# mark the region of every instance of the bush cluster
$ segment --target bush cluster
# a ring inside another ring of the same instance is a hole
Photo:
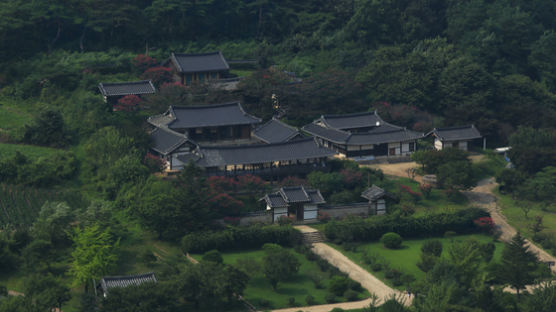
[[[288,226],[256,226],[246,227],[236,227],[216,232],[198,232],[189,234],[183,237],[181,244],[183,252],[197,253],[215,249],[221,251],[238,249],[259,248],[266,243],[273,243],[285,246],[291,246],[296,244],[299,240],[299,232]]]
[[[380,240],[386,248],[393,249],[397,249],[401,247],[402,241],[402,237],[396,233],[390,232],[383,235]]]
[[[454,231],[458,233],[466,233],[478,231],[478,228],[473,221],[481,217],[489,216],[489,214],[480,208],[470,208],[454,212],[433,214],[421,216],[397,216],[393,215],[379,216],[367,219],[355,218],[351,218],[341,221],[333,221],[326,224],[325,231],[326,238],[338,243],[357,241],[375,241],[380,239],[383,234],[390,232],[394,232],[406,238],[421,237],[440,236],[449,231]]]

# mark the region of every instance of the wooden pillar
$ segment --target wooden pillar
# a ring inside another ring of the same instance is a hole
[[[483,150],[486,150],[486,137],[483,137]]]

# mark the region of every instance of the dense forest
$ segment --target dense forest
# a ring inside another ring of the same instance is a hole
[[[225,231],[212,220],[254,210],[260,197],[274,187],[253,175],[237,179],[206,178],[200,168],[188,166],[174,179],[160,179],[161,163],[150,157],[146,117],[164,112],[170,105],[208,104],[240,99],[247,112],[267,120],[274,116],[276,103],[285,112],[284,121],[299,128],[323,114],[348,113],[377,110],[385,120],[424,133],[436,127],[473,124],[487,137],[487,147],[513,146],[507,155],[516,168],[484,168],[471,163],[464,153],[425,151],[413,157],[427,173],[461,177],[465,166],[465,190],[476,183],[482,169],[500,183],[499,193],[515,200],[538,204],[544,212],[554,213],[556,183],[556,1],[548,0],[35,0],[1,0],[0,5],[0,265],[0,312],[38,312],[65,305],[64,311],[194,311],[226,306],[237,308],[235,294],[242,294],[255,274],[271,276],[274,290],[283,281],[278,273],[246,259],[239,266],[223,264],[222,256],[207,246],[267,246],[254,255],[268,260],[280,257],[293,271],[304,270],[313,262],[330,279],[346,287],[329,301],[360,297],[361,287],[306,249],[299,247],[290,226],[239,230],[229,226],[235,219],[226,219]],[[503,265],[491,262],[494,245],[472,242],[450,245],[451,260],[425,255],[430,272],[414,286],[422,293],[412,308],[405,307],[393,298],[380,308],[372,306],[367,311],[552,311],[556,305],[555,284],[547,284],[521,299],[518,290],[549,275],[526,250],[524,239],[518,234],[503,252],[501,263],[516,271],[528,267],[518,282],[505,280]],[[335,160],[332,173],[287,178],[282,185],[305,183],[319,188],[332,203],[359,200],[362,189],[375,183],[395,191],[403,199],[383,224],[425,224],[421,238],[430,233],[430,226],[452,222],[465,228],[474,222],[448,210],[462,207],[460,189],[435,190],[431,200],[417,184],[400,185],[385,178],[382,172]],[[219,50],[229,60],[249,60],[246,65],[230,62],[232,75],[243,77],[237,90],[230,92],[199,85],[188,87],[173,83],[165,63],[172,52],[207,52]],[[98,91],[98,83],[141,80],[152,79],[158,93],[143,97],[141,110],[111,111]],[[157,270],[161,287],[139,287],[115,292],[103,305],[96,305],[90,280],[140,270]],[[378,222],[329,223],[329,231],[351,245],[358,230],[373,232]],[[424,221],[410,215],[433,199],[448,207],[438,219]],[[546,232],[542,216],[532,238],[556,254],[556,236]],[[183,264],[187,245],[203,246],[201,265]],[[26,297],[5,297],[4,286],[26,292]],[[314,287],[323,293],[318,303],[324,303],[324,283],[319,275]],[[501,289],[508,283],[518,291],[517,298]],[[143,308],[122,309],[148,297]],[[404,285],[413,285],[415,278],[405,276]],[[306,296],[307,306],[315,303],[313,296]],[[268,302],[261,301],[259,308],[272,308]],[[298,303],[290,297],[291,307]],[[459,262],[458,256],[470,256]]]

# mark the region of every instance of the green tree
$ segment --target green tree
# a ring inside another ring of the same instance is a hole
[[[110,229],[108,228],[101,230],[97,224],[83,229],[75,228],[73,232],[72,237],[74,248],[71,254],[72,258],[72,263],[70,271],[74,279],[74,284],[86,283],[86,291],[88,288],[90,279],[99,279],[103,276],[111,271],[115,266],[118,259],[117,252],[119,245],[119,239],[115,240],[110,233]]]
[[[551,92],[556,93],[556,32],[553,30],[547,30],[531,47],[531,53],[529,56],[529,63],[534,67],[541,82],[543,82]]]
[[[109,295],[102,301],[101,312],[146,312],[159,311],[170,312],[183,311],[178,301],[179,295],[173,285],[160,283],[145,283],[138,286],[132,285],[127,287],[111,289]]]
[[[515,289],[518,300],[520,296],[520,290],[525,288],[525,286],[534,282],[535,278],[535,272],[537,269],[537,256],[531,251],[529,249],[525,240],[519,232],[518,232],[505,247],[502,253],[501,264],[496,273],[498,279],[503,283],[509,284],[513,288]]]
[[[263,259],[263,273],[270,283],[275,291],[279,281],[287,280],[293,276],[298,272],[300,264],[299,260],[288,250],[274,244],[266,244],[262,247],[265,251],[265,255]]]
[[[37,117],[32,125],[26,125],[23,141],[30,144],[43,145],[58,147],[65,147],[70,141],[68,133],[61,114],[59,112],[51,110],[46,110]]]
[[[508,153],[511,160],[517,169],[529,174],[533,174],[548,166],[555,166],[556,154],[556,130],[552,129],[537,129],[526,127],[521,127],[509,138],[509,143],[512,148]]]
[[[35,237],[38,237],[51,242],[56,245],[69,243],[67,232],[70,228],[70,224],[74,217],[70,207],[64,202],[50,202],[46,201],[42,206],[37,219],[33,224],[31,231]]]
[[[64,285],[61,281],[50,274],[45,275],[43,274],[35,274],[25,278],[25,297],[36,305],[39,310],[48,311],[54,307],[61,309],[63,304],[71,299],[70,289]]]
[[[455,161],[446,163],[438,167],[438,171],[437,178],[438,182],[442,187],[454,190],[466,189],[473,186],[473,173],[469,159],[464,161]]]

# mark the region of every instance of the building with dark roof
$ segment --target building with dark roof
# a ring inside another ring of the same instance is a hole
[[[390,124],[381,119],[375,110],[374,112],[339,115],[324,115],[310,124],[303,127],[302,130],[318,138],[323,145],[337,151],[341,156],[346,157],[375,156],[373,157],[388,156],[405,156],[411,154],[416,149],[416,141],[424,137],[423,133],[412,131],[405,128]]]
[[[170,57],[170,64],[173,69],[177,79],[184,85],[190,85],[193,83],[201,83],[213,80],[217,80],[225,77],[230,68],[221,51],[216,52],[191,54],[179,53],[172,53]]]
[[[246,144],[251,138],[251,134],[255,125],[261,122],[261,119],[248,114],[244,110],[240,102],[230,102],[228,103],[194,106],[170,106],[166,112],[160,115],[149,117],[148,122],[156,127],[163,127],[185,135],[189,139],[196,142],[201,145],[211,144],[215,143],[222,144],[222,141],[228,141],[228,143],[242,143],[233,141],[240,141]]]
[[[157,91],[153,84],[151,80],[144,80],[142,81],[128,82],[106,83],[99,83],[98,87],[106,102],[111,104],[115,104],[119,98],[128,95],[135,95],[139,96],[147,94],[153,94]]]
[[[313,189],[307,189],[303,186],[296,186],[292,187],[282,187],[277,192],[268,194],[262,198],[266,203],[267,211],[272,211],[273,217],[273,221],[276,222],[281,217],[292,217],[297,221],[311,221],[317,219],[319,206],[326,203],[319,190]]]
[[[434,145],[435,149],[440,150],[448,147],[457,148],[461,150],[467,151],[471,142],[478,139],[483,138],[483,148],[486,148],[486,139],[482,136],[477,128],[473,125],[467,125],[465,126],[460,126],[439,128],[435,128],[426,135],[429,136],[434,136]]]
[[[276,118],[272,118],[271,120],[255,129],[253,132],[253,136],[258,139],[265,143],[278,143],[290,141],[296,139],[302,138],[303,137],[297,128],[288,125],[282,122]]]
[[[314,138],[307,138],[298,140],[279,143],[224,146],[202,146],[193,151],[196,156],[196,164],[206,169],[207,174],[212,175],[218,175],[235,176],[247,174],[253,174],[268,178],[275,178],[283,176],[299,174],[306,174],[312,171],[326,169],[326,160],[336,154],[330,149],[320,146]],[[177,157],[185,162],[185,158]]]
[[[369,201],[369,205],[370,213],[377,215],[382,215],[386,213],[386,199],[397,200],[393,195],[387,192],[383,189],[373,184],[373,185],[362,192],[361,196]]]
[[[151,152],[162,159],[165,165],[165,170],[181,170],[187,162],[180,161],[180,156],[190,154],[192,150],[196,148],[195,143],[191,141],[184,135],[166,128],[156,128],[150,133],[151,143]]]
[[[103,277],[97,286],[98,290],[100,287],[100,290],[105,298],[109,293],[110,289],[117,288],[124,288],[130,286],[138,286],[147,283],[158,283],[154,273],[151,272],[149,273],[135,275],[123,276]]]

